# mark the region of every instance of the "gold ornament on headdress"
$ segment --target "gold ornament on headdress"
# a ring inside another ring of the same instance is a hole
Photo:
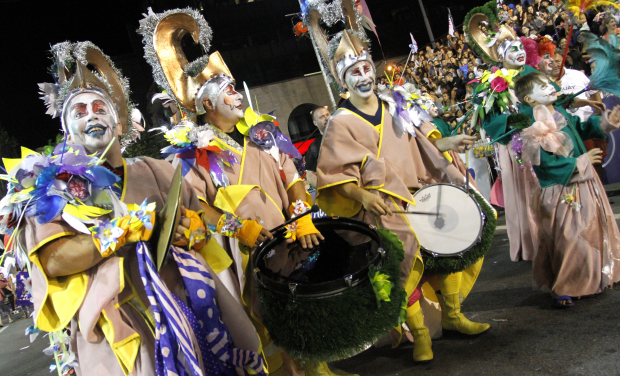
[[[195,43],[201,43],[204,49],[209,42],[201,41],[204,36],[200,33],[206,33],[210,41],[210,30],[199,12],[191,10],[174,10],[164,13],[163,17],[153,14],[149,18],[150,22],[152,17],[162,17],[158,20],[154,18],[151,22],[157,22],[152,37],[152,46],[156,54],[157,62],[151,61],[149,57],[149,46],[145,46],[147,60],[153,67],[156,80],[159,84],[170,90],[180,104],[191,112],[196,113],[196,96],[202,85],[214,77],[223,76],[233,79],[232,75],[221,56],[217,51],[208,56],[206,55],[191,63],[187,59],[181,45],[182,38],[189,33]],[[189,72],[188,66],[193,64],[199,67],[208,59],[208,64],[194,75]],[[161,66],[162,72],[166,81],[167,85],[157,80],[157,65]],[[148,41],[147,35],[145,30],[145,41]]]
[[[506,41],[518,41],[519,39],[513,29],[505,25],[501,25],[496,35],[486,34],[478,27],[483,23],[486,24],[487,30],[490,31],[498,29],[497,25],[494,25],[489,22],[488,16],[482,13],[478,13],[473,15],[470,19],[468,26],[473,42],[477,44],[489,57],[494,62],[501,62],[502,54],[506,49],[501,50]]]

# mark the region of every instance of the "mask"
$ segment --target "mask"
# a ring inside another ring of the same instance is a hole
[[[118,124],[116,111],[109,99],[99,94],[91,92],[86,92],[75,95],[65,107],[66,109],[63,114],[64,126],[69,135],[67,140],[72,143],[82,145],[90,153],[100,152],[104,150],[112,140],[119,136],[121,132]]]
[[[544,84],[535,83],[532,92],[527,96],[532,100],[542,105],[548,105],[554,103],[557,99],[557,94],[555,88],[550,84],[547,79]]]
[[[526,53],[524,49],[523,45],[521,41],[515,41],[509,46],[504,54],[504,64],[509,66],[520,67],[525,64],[526,57]]]
[[[363,98],[368,98],[373,95],[373,88],[375,80],[375,69],[373,65],[366,61],[360,61],[349,68],[346,72],[344,78],[346,88],[347,88],[352,96],[357,96]]]

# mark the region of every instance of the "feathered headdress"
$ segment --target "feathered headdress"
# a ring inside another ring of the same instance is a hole
[[[47,107],[46,113],[54,118],[61,116],[68,99],[77,94],[84,91],[97,91],[111,100],[117,113],[117,119],[120,123],[123,131],[120,141],[123,148],[133,141],[137,134],[130,115],[135,107],[130,98],[129,82],[114,65],[110,58],[91,42],[87,41],[74,43],[66,41],[52,46],[51,51],[53,63],[51,70],[55,83],[38,83],[41,96]],[[87,67],[94,67],[92,71]]]
[[[363,31],[361,15],[355,6],[355,0],[335,0],[329,4],[324,0],[310,0],[303,3],[302,10],[304,23],[308,28],[315,49],[319,57],[322,70],[330,82],[335,82],[343,92],[344,85],[343,80],[344,74],[349,67],[360,61],[367,61],[372,62],[368,46],[370,42]],[[338,33],[330,39],[322,28],[322,23],[330,28],[339,22],[344,22],[345,30]]]
[[[499,60],[495,49],[499,46],[498,40],[495,40],[495,48],[486,47],[489,43],[489,35],[483,34],[479,27],[484,23],[489,31],[499,30],[500,19],[499,19],[496,1],[490,1],[484,5],[474,8],[465,16],[464,23],[464,30],[467,40],[474,51],[478,55],[486,62],[492,65],[499,65]]]

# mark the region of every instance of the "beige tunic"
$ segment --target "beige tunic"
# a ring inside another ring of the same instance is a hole
[[[317,167],[319,191],[317,202],[325,214],[354,217],[368,223],[386,228],[397,234],[400,239],[404,243],[405,259],[401,264],[401,284],[411,293],[419,281],[407,281],[414,261],[418,255],[420,246],[405,215],[383,216],[379,218],[363,210],[361,204],[340,196],[333,188],[338,185],[351,182],[381,197],[387,205],[393,209],[402,210],[405,203],[415,205],[411,192],[428,184],[439,182],[463,183],[464,177],[425,136],[420,130],[416,128],[416,137],[401,133],[393,123],[386,104],[383,104],[382,123],[374,126],[353,112],[343,109],[338,110],[330,120],[324,136]]]
[[[76,235],[76,231],[59,217],[41,226],[34,217],[28,217],[24,234],[32,265],[33,294],[37,326],[44,331],[58,331],[70,324],[72,331],[72,343],[79,365],[76,369],[78,375],[122,375],[126,374],[150,376],[155,374],[154,355],[154,335],[148,326],[150,305],[140,277],[137,258],[135,254],[135,244],[128,244],[89,270],[66,277],[50,278],[43,273],[37,251],[44,245],[63,236]],[[156,211],[163,209],[174,171],[168,162],[148,158],[124,159],[124,186],[121,202],[140,204],[145,198],[150,202],[156,202]],[[200,210],[199,202],[189,186],[184,183],[183,204],[186,208],[196,211]],[[165,269],[172,266],[167,264],[162,269],[162,276],[167,273]],[[174,291],[180,286],[168,286]]]

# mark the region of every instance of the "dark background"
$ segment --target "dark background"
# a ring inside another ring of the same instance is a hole
[[[151,6],[155,12],[187,6],[202,10],[213,31],[212,51],[219,50],[239,83],[246,81],[250,87],[302,76],[320,70],[309,38],[296,38],[291,30],[299,18],[284,15],[300,12],[298,0],[266,0],[236,4],[234,0],[154,0],[52,1],[0,0],[0,125],[22,145],[33,149],[44,145],[59,133],[60,121],[45,115],[45,106],[38,96],[37,82],[53,82],[47,71],[51,61],[47,55],[51,45],[65,40],[76,41],[90,40],[108,54],[129,79],[133,93],[132,98],[146,117],[149,92],[154,90],[150,66],[144,61],[141,39],[136,32],[143,14]],[[373,33],[368,31],[375,61],[408,53],[411,31],[422,48],[429,40],[417,0],[366,0],[381,40],[381,49]],[[485,2],[480,0],[465,1],[451,0],[423,0],[435,38],[446,34],[448,30],[448,7],[450,7],[456,25],[460,25],[467,11]]]

